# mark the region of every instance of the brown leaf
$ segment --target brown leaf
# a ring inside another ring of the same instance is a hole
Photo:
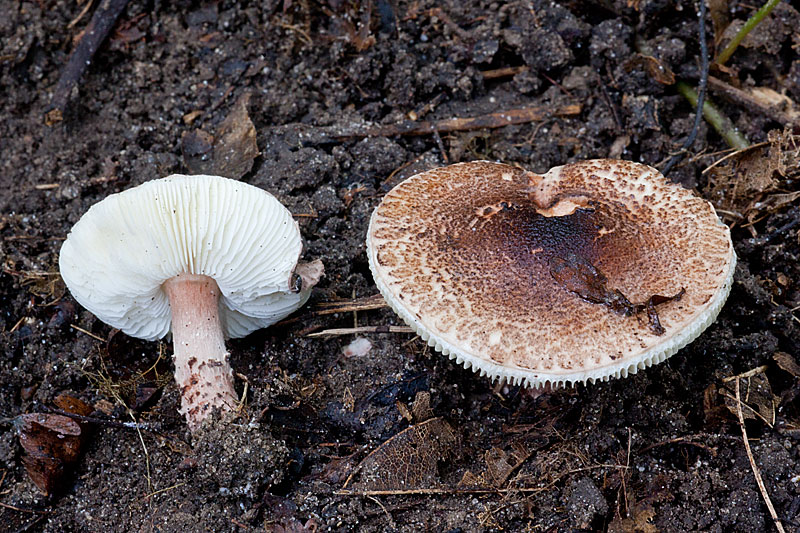
[[[508,453],[501,449],[494,447],[486,452],[484,457],[486,464],[488,477],[495,487],[501,487],[509,477],[531,454],[517,442],[512,452]]]
[[[245,93],[239,98],[226,118],[218,127],[215,136],[200,129],[184,132],[181,141],[184,163],[191,174],[206,174],[217,175],[238,180],[252,169],[254,159],[260,154],[256,140],[256,129],[249,116],[247,108],[250,97],[250,93]]]
[[[452,456],[458,443],[457,437],[452,427],[441,418],[434,418],[408,428],[395,435],[376,448],[362,461],[344,484],[344,488],[367,491],[380,490],[396,490],[439,487],[438,463]],[[357,475],[358,479],[351,483]]]
[[[790,354],[781,351],[773,353],[773,358],[781,369],[791,374],[796,378],[800,377],[800,366]]]
[[[405,403],[398,400],[396,402],[396,406],[402,417],[410,423],[415,422],[412,414],[408,407]]]
[[[184,132],[181,137],[181,146],[184,162],[190,174],[213,174],[213,149],[214,137],[201,129],[192,130]]]
[[[260,154],[256,141],[256,129],[249,116],[247,108],[250,98],[250,93],[245,93],[238,99],[230,113],[218,128],[213,152],[214,174],[238,180],[253,168],[253,160]]]
[[[63,392],[54,400],[54,404],[60,409],[67,412],[83,416],[89,416],[93,411],[92,407],[78,398],[72,396]]]
[[[745,419],[759,420],[773,426],[775,421],[775,401],[769,381],[762,371],[743,377],[734,377],[740,379],[742,412]],[[726,390],[724,396],[725,405],[734,416],[739,416],[735,398]]]
[[[704,391],[703,403],[704,421],[707,428],[717,428],[724,421],[728,418],[728,411],[723,405],[719,388],[714,384],[710,384]]]
[[[142,410],[153,405],[158,398],[161,390],[156,384],[150,382],[146,383],[141,383],[136,386],[134,397],[130,405],[131,409],[138,411]]]
[[[714,39],[714,43],[719,43],[725,30],[730,22],[728,15],[728,0],[708,0],[708,8],[710,17],[712,21]]]
[[[52,414],[33,413],[19,416],[17,421],[20,443],[25,453],[23,462],[30,478],[43,493],[51,494],[63,476],[67,468],[79,458],[84,438],[84,431],[80,424],[67,416]]]
[[[618,515],[611,522],[608,527],[608,533],[658,533],[657,527],[652,523],[652,519],[657,515],[649,503],[644,502],[633,507],[628,518],[624,518]]]
[[[296,504],[289,499],[267,493],[264,496],[262,501],[267,510],[267,518],[264,527],[264,531],[271,533],[312,533],[317,529],[315,521],[309,520],[304,523],[297,517],[298,509]]]
[[[735,153],[722,163],[708,169],[710,188],[708,196],[717,208],[741,214],[748,219],[753,220],[762,212],[772,212],[797,199],[797,192],[780,191],[783,182],[797,182],[800,177],[800,137],[789,132],[771,131],[768,136],[768,142],[755,145]]]
[[[671,85],[675,83],[675,75],[667,65],[655,57],[636,53],[633,57],[625,62],[624,66],[625,72],[630,72],[635,69],[642,69],[655,81],[664,85]]]
[[[416,393],[412,409],[412,414],[415,422],[421,422],[429,419],[433,417],[433,411],[430,405],[431,396],[429,391],[421,391]]]
[[[470,470],[466,470],[457,485],[460,488],[479,488],[484,487],[488,485],[485,478],[484,474],[478,475],[474,475]]]
[[[459,488],[502,488],[510,476],[532,454],[520,443],[516,442],[512,444],[512,450],[509,454],[501,448],[493,447],[484,453],[485,471],[477,475],[469,471],[465,472],[458,484]]]

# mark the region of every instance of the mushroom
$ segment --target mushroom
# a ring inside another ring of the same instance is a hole
[[[720,222],[711,204],[667,180],[652,167],[627,161],[590,160],[557,167],[542,175],[492,162],[463,163],[424,172],[399,184],[386,195],[371,217],[367,238],[367,256],[378,289],[396,313],[436,350],[485,376],[527,386],[562,385],[624,377],[666,359],[694,339],[715,320],[730,290],[736,260],[728,228]]]
[[[181,411],[193,431],[216,408],[230,411],[238,402],[224,341],[225,337],[241,337],[280,320],[304,304],[323,272],[320,261],[297,265],[303,247],[299,229],[290,212],[270,193],[253,186],[223,177],[171,175],[110,196],[92,206],[74,226],[61,248],[59,263],[62,278],[77,301],[103,321],[134,337],[155,341],[172,332],[174,350],[175,376],[181,395]]]

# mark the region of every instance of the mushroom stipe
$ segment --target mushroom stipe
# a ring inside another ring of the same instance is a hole
[[[716,318],[730,290],[736,260],[728,228],[720,222],[711,204],[663,177],[657,170],[642,164],[613,160],[590,160],[555,168],[541,175],[493,162],[464,163],[427,171],[407,179],[390,191],[372,215],[367,237],[368,260],[377,286],[388,303],[429,345],[483,375],[527,386],[564,385],[623,377],[668,358],[699,335]]]

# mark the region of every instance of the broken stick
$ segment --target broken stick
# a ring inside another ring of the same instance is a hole
[[[63,120],[63,114],[72,91],[91,62],[94,55],[111,30],[130,0],[103,0],[97,8],[67,63],[63,69],[55,89],[51,103],[45,117],[45,124],[51,126]]]
[[[739,376],[735,376],[735,396],[738,418],[745,450],[753,473],[760,492],[776,528],[779,533],[785,533],[785,530],[777,514],[770,498],[751,450],[745,426],[743,413],[741,408],[742,404],[741,397]]]
[[[299,131],[303,146],[311,146],[368,137],[416,136],[437,133],[445,133],[459,131],[473,131],[481,129],[494,129],[512,125],[543,121],[555,117],[575,116],[581,113],[583,107],[579,104],[571,104],[557,107],[547,105],[518,108],[472,117],[462,118],[458,117],[433,121],[406,121],[394,124],[373,126],[361,125],[321,127]],[[286,125],[286,130],[290,126],[297,128],[298,125]]]
[[[514,109],[468,118],[454,118],[435,121],[408,121],[392,125],[372,127],[366,130],[367,136],[423,135],[436,132],[443,133],[458,131],[472,131],[480,129],[492,129],[510,125],[541,121],[552,116],[573,116],[580,113],[581,107],[578,103],[554,108],[547,106],[538,106]]]
[[[348,328],[339,328],[327,329],[320,332],[312,333],[305,335],[308,337],[328,337],[355,334],[370,333],[416,333],[412,328],[405,326],[399,326],[381,325],[379,326],[367,326]]]

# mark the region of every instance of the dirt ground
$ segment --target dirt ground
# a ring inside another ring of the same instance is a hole
[[[324,329],[404,324],[386,307],[350,311],[375,293],[363,244],[369,216],[384,193],[406,176],[447,163],[483,159],[503,161],[539,172],[570,161],[612,156],[661,167],[689,133],[695,114],[672,82],[698,83],[696,4],[685,0],[487,1],[269,1],[250,7],[247,2],[131,1],[71,96],[60,122],[44,124],[57,79],[93,10],[79,18],[86,2],[0,0],[0,292],[0,519],[4,531],[642,531],[773,531],[765,493],[788,532],[800,530],[800,370],[800,263],[797,146],[784,129],[800,102],[800,14],[785,1],[713,76],[740,94],[711,85],[710,97],[751,143],[768,143],[703,174],[729,147],[704,121],[689,156],[668,176],[714,202],[732,230],[739,261],[730,298],[718,319],[699,339],[662,364],[625,379],[538,395],[477,377],[406,333],[363,333],[373,345],[365,356],[343,354],[355,335],[308,337]],[[240,393],[248,392],[243,412],[191,436],[177,411],[178,391],[171,379],[170,344],[139,341],[113,331],[71,299],[58,275],[57,253],[69,230],[90,205],[113,193],[155,178],[222,164],[216,146],[249,154],[235,170],[244,181],[272,192],[297,216],[309,259],[322,258],[327,272],[308,305],[280,324],[228,343]],[[68,441],[65,429],[37,435],[20,415],[52,412],[65,392],[86,405],[94,422],[78,425],[80,450],[70,462],[37,466],[54,491],[46,497],[29,478],[20,437]],[[541,115],[514,125],[418,135],[401,134],[395,124],[463,118],[539,107]],[[726,42],[754,10],[753,3],[719,0],[709,18],[709,40]],[[733,376],[753,370],[740,383],[746,432],[766,490],[760,492],[741,435]],[[257,146],[258,155],[224,134],[231,127]],[[745,99],[759,88],[770,105]],[[134,418],[144,426],[123,427]]]

